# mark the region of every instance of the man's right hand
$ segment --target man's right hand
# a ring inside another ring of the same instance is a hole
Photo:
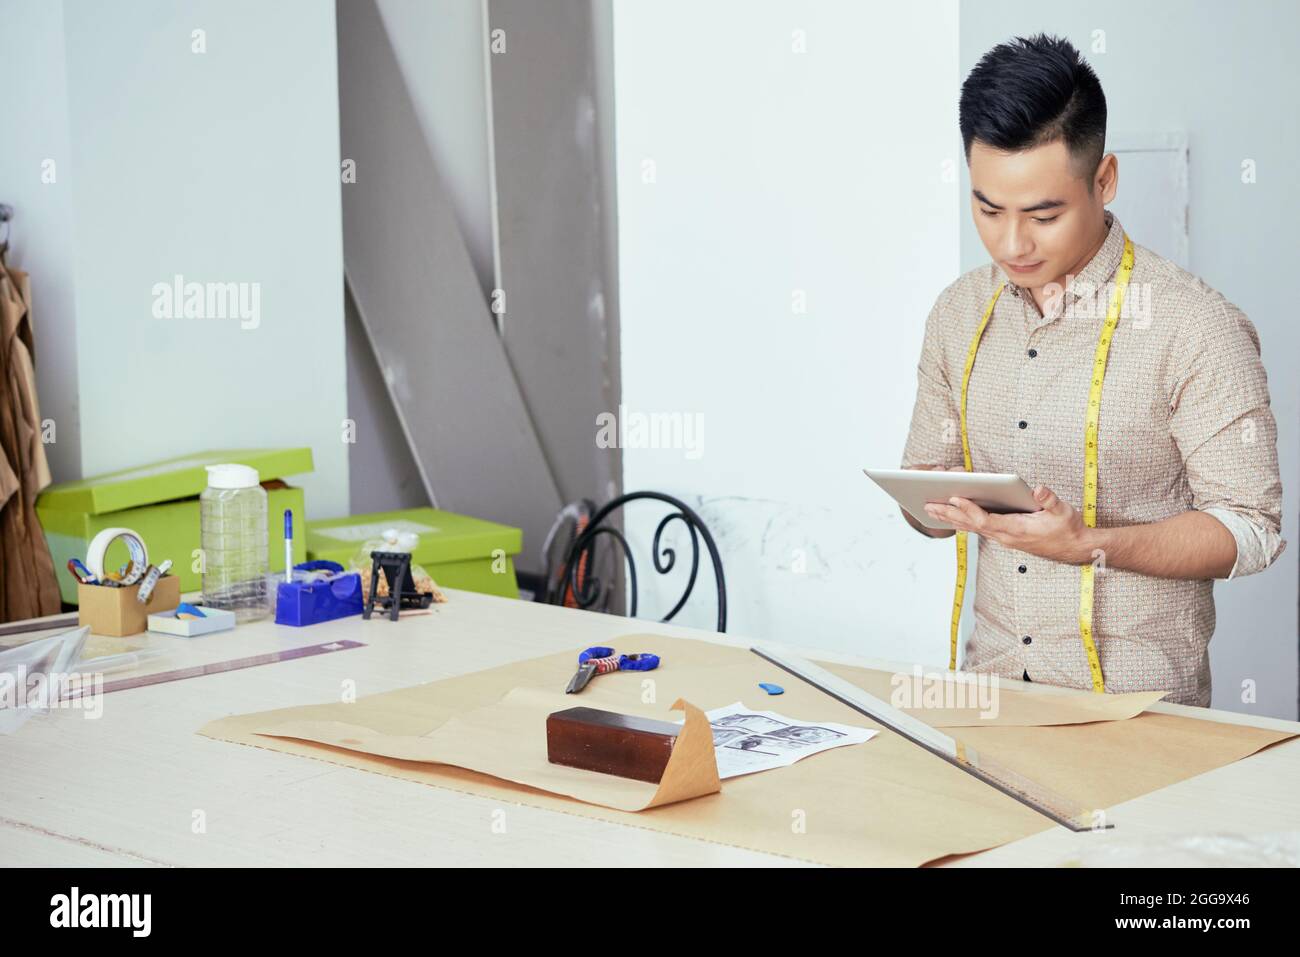
[[[956,529],[936,529],[928,528],[900,506],[900,511],[905,519],[914,529],[931,538],[945,538],[955,536]],[[918,465],[909,467],[910,469],[940,471],[948,471],[941,465]]]

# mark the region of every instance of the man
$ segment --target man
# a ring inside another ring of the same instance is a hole
[[[998,290],[966,384],[966,434],[972,472],[1016,472],[1033,490],[1041,512],[991,515],[965,498],[927,506],[930,514],[979,539],[974,630],[966,648],[965,669],[1077,688],[1108,691],[1167,690],[1171,701],[1208,707],[1211,695],[1208,644],[1214,629],[1213,579],[1255,574],[1283,551],[1276,431],[1256,329],[1243,313],[1212,288],[1126,236],[1117,218],[1105,209],[1118,193],[1118,158],[1105,152],[1106,102],[1097,76],[1067,41],[1040,35],[997,46],[983,57],[961,87],[960,124],[970,174],[972,215],[993,262],[964,275],[940,294],[926,324],[918,372],[918,390],[902,467],[964,470],[961,401],[966,360],[985,313]],[[1091,393],[1097,391],[1095,522],[1085,522],[1085,438]],[[1126,281],[1107,348],[1102,342],[1117,291]],[[904,512],[909,524],[933,538],[952,537],[953,531],[927,529]],[[1091,576],[1091,609],[1081,602],[1084,576]]]

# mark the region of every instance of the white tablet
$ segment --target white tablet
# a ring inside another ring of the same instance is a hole
[[[1016,474],[897,469],[864,469],[865,473],[925,527],[933,529],[952,529],[952,524],[932,517],[924,510],[925,503],[947,504],[950,498],[956,496],[968,499],[989,512],[1001,514],[1034,512],[1040,509],[1028,485]]]

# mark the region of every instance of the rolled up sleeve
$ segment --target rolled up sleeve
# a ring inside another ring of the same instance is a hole
[[[1258,335],[1252,323],[1240,310],[1221,298],[1190,321],[1176,360],[1170,411],[1170,429],[1183,457],[1193,508],[1214,516],[1229,529],[1237,544],[1237,557],[1228,579],[1256,573],[1271,565],[1287,546],[1281,535],[1282,490],[1277,453],[1277,425],[1271,410],[1266,371],[1261,360]]]
[[[1256,524],[1239,513],[1224,508],[1210,507],[1203,510],[1224,524],[1232,534],[1237,544],[1237,556],[1233,567],[1226,580],[1258,572],[1269,566],[1284,550],[1286,543],[1277,531]]]
[[[922,348],[917,367],[917,391],[908,434],[900,467],[937,466],[947,469],[960,469],[964,467],[960,435],[959,409],[954,399],[954,391],[945,365],[942,344],[944,305],[948,292],[944,292],[936,302],[926,321]]]

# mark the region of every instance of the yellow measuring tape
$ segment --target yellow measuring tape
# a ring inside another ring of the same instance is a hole
[[[1134,265],[1133,244],[1126,234],[1123,254],[1106,318],[1095,351],[1085,425],[1085,462],[1082,515],[1086,527],[1096,527],[1098,427],[1102,387],[1111,339],[1118,321],[1124,296]],[[1094,692],[1104,692],[1103,676],[1092,631],[1094,584],[1094,565],[1090,561],[1081,566],[1079,622],[1080,635],[1088,660]],[[960,400],[960,427],[965,471],[972,471],[967,425],[967,396],[970,376],[980,342],[995,307],[1005,286],[1005,282],[994,291],[970,345],[963,372]],[[951,620],[950,643],[950,670],[956,670],[958,633],[967,573],[967,533],[959,530],[956,534],[957,560],[957,576]]]

